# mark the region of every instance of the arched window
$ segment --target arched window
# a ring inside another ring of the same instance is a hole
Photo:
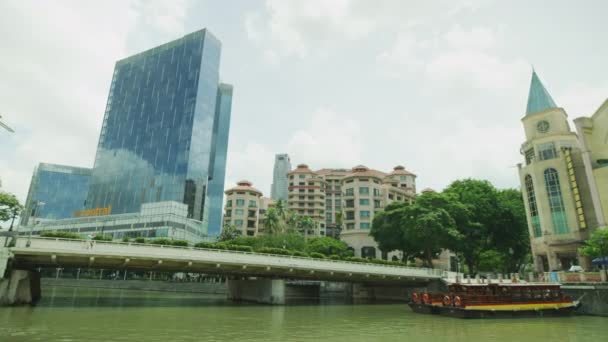
[[[527,198],[528,200],[529,210],[531,217],[531,224],[533,229],[533,233],[536,238],[542,236],[542,232],[540,223],[540,219],[538,214],[538,210],[532,178],[529,174],[525,178],[525,185]]]
[[[361,248],[361,257],[364,258],[371,259],[375,259],[376,257],[376,248],[374,247],[369,246],[365,246]]]
[[[561,190],[557,170],[550,168],[544,171],[544,175],[549,202],[553,225],[555,234],[564,234],[569,232]]]

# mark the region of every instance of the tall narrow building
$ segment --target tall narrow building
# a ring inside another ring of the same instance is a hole
[[[112,214],[139,212],[143,203],[175,201],[187,204],[187,217],[202,222],[201,231],[207,231],[209,212],[221,205],[221,194],[217,205],[208,203],[219,199],[208,189],[211,185],[209,179],[223,183],[231,94],[231,86],[218,86],[221,43],[206,29],[202,29],[176,40],[124,59],[116,63],[108,98],[86,205],[88,209],[112,206]]]
[[[567,115],[563,108],[558,107],[540,80],[534,71],[531,80],[526,112],[522,120],[525,131],[526,139],[520,150],[524,157],[525,165],[519,165],[519,175],[525,204],[534,263],[537,271],[567,270],[570,266],[579,264],[589,268],[589,260],[579,254],[578,250],[593,230],[606,226],[606,220],[608,197],[600,195],[608,193],[608,182],[603,179],[608,177],[608,140],[608,107],[605,102],[591,118],[581,118],[575,120],[580,131],[581,137],[570,129]]]
[[[275,154],[275,160],[273,174],[273,182],[271,186],[271,196],[272,200],[276,201],[281,200],[286,201],[288,198],[288,178],[287,174],[291,171],[291,166],[290,159],[288,154]]]
[[[221,233],[223,211],[222,208],[224,193],[227,151],[229,136],[233,87],[228,84],[220,84],[218,88],[213,134],[213,139],[212,152],[210,166],[210,178],[208,190],[209,204],[209,215],[208,236],[217,236]]]

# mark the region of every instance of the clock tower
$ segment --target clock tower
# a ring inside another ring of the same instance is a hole
[[[588,260],[577,253],[582,241],[588,238],[588,226],[595,224],[593,211],[584,209],[592,206],[588,193],[589,186],[586,177],[577,134],[571,130],[567,120],[568,116],[563,108],[558,107],[534,70],[531,79],[526,112],[522,120],[525,132],[526,140],[521,146],[520,150],[526,163],[519,165],[519,174],[524,200],[535,267],[537,271],[567,270],[572,265],[588,265]]]

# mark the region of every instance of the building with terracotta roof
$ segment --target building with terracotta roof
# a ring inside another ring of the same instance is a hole
[[[301,215],[308,215],[318,222],[320,229],[318,234],[339,238],[343,240],[353,248],[356,256],[375,258],[382,256],[369,232],[375,212],[379,211],[386,205],[394,201],[412,201],[415,195],[415,183],[416,175],[408,171],[402,166],[397,166],[390,172],[375,170],[362,165],[355,166],[351,169],[339,169],[325,168],[314,172],[306,164],[301,164],[289,174],[289,195],[288,202],[289,208]]]
[[[225,212],[223,220],[224,224],[231,224],[244,235],[250,236],[254,236],[258,234],[261,220],[260,213],[260,203],[263,195],[261,191],[253,187],[251,182],[244,180],[239,182],[236,186],[225,191],[226,199]]]

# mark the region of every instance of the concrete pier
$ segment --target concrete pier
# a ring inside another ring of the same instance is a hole
[[[275,279],[261,279],[247,279],[243,280],[231,279],[227,279],[227,289],[228,299],[236,301],[246,301],[260,303],[280,305],[285,304],[285,280]]]
[[[0,280],[0,305],[11,305],[34,304],[41,298],[40,280],[40,276],[37,272],[21,270],[13,270],[4,278]]]

